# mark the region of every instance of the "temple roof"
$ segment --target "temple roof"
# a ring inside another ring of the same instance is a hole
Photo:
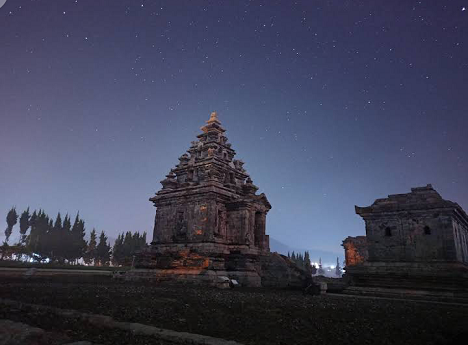
[[[271,207],[268,202],[265,195],[256,196],[256,191],[259,189],[253,183],[250,177],[243,166],[244,162],[240,160],[234,159],[236,152],[232,149],[227,137],[216,112],[212,112],[209,119],[203,127],[201,127],[202,133],[197,136],[198,140],[192,142],[190,147],[187,151],[179,157],[179,163],[169,173],[161,183],[164,187],[159,193],[165,194],[174,192],[188,187],[193,188],[208,186],[215,186],[229,191],[240,197],[246,196],[259,198],[258,200]]]
[[[448,208],[455,209],[468,221],[468,217],[462,208],[457,203],[443,199],[439,193],[433,188],[431,184],[421,187],[412,188],[410,193],[389,195],[385,198],[376,199],[372,205],[367,207],[363,207],[355,206],[356,213],[360,215],[387,212],[411,211],[430,209],[439,209]]]

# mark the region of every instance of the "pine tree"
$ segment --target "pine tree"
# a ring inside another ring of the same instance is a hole
[[[28,250],[36,261],[42,261],[46,259],[49,255],[51,247],[49,241],[49,230],[53,227],[52,222],[45,213],[41,210],[40,209],[38,213],[35,210],[31,218],[30,223],[31,229],[30,234],[27,239],[27,246]]]
[[[318,272],[317,270],[318,275],[324,275],[325,273],[324,268],[323,270],[321,258],[319,258],[319,265]]]
[[[342,273],[341,267],[340,266],[339,259],[337,256],[337,262],[335,270],[335,275],[339,277],[341,277]]]
[[[62,258],[66,260],[70,263],[71,260],[73,260],[72,254],[73,250],[73,243],[71,231],[71,220],[69,215],[67,214],[64,219],[63,222],[62,230],[59,237],[60,241],[62,245],[60,250],[60,254]]]
[[[72,243],[71,247],[72,255],[71,253],[72,260],[77,260],[81,258],[85,255],[87,247],[85,239],[86,232],[85,225],[84,221],[79,218],[79,214],[77,214],[71,232],[71,243]]]
[[[86,251],[84,255],[84,259],[85,263],[89,265],[91,264],[95,264],[96,259],[97,241],[97,237],[95,229],[93,229],[90,234],[90,239],[87,245]]]
[[[107,242],[108,239],[103,230],[100,235],[99,242],[96,248],[96,255],[100,266],[105,266],[109,265],[111,250],[110,246]]]
[[[20,230],[20,237],[21,235],[19,242],[20,245],[25,245],[27,236],[26,234],[30,226],[30,219],[31,217],[29,213],[29,206],[21,215],[19,220]]]
[[[50,251],[49,258],[53,261],[58,261],[63,262],[63,243],[60,242],[63,237],[63,229],[62,220],[60,212],[56,216],[55,224],[49,228],[49,236]]]
[[[30,233],[29,234],[26,238],[26,250],[30,252],[31,255],[34,252],[33,249],[37,240],[37,218],[38,218],[36,210],[35,210],[31,216],[29,221],[29,225],[31,229]]]
[[[56,242],[54,238],[54,224],[53,219],[48,216],[49,215],[44,214],[46,219],[48,220],[48,223],[45,229],[46,234],[43,238],[43,243],[42,241],[43,249],[43,253],[45,258],[49,258],[49,260],[53,262],[55,259],[54,255],[54,251],[56,246]]]
[[[18,216],[17,212],[15,207],[11,207],[13,208],[8,212],[6,219],[7,225],[7,227],[5,231],[5,243],[7,244],[12,233],[13,227],[17,224]]]
[[[141,242],[140,238],[140,234],[137,232],[136,231],[133,235],[132,242],[132,250],[131,254],[132,258],[133,256],[140,248]]]
[[[130,231],[128,231],[125,236],[124,243],[124,251],[125,255],[123,264],[127,266],[131,264],[132,256],[135,246],[133,242],[134,237],[132,235]]]
[[[301,268],[304,268],[304,257],[302,253],[300,253],[299,260],[298,259],[299,263],[299,267]]]
[[[124,257],[123,247],[124,237],[123,233],[119,234],[114,244],[112,252],[112,263],[116,266],[121,265]]]
[[[112,252],[112,261],[114,265],[130,266],[133,260],[133,256],[147,246],[146,239],[146,232],[140,235],[139,231],[132,234],[129,230],[128,232],[120,234],[119,235],[114,244]]]
[[[312,272],[312,268],[310,258],[309,252],[307,250],[304,255],[304,269],[308,272]]]
[[[70,231],[70,240],[69,238],[70,244],[70,252],[68,256],[69,257],[69,261],[73,261],[77,259],[78,258],[75,240],[75,235],[78,231],[78,227],[80,226],[80,222],[79,213],[77,213],[72,227]],[[86,247],[86,242],[85,245]]]
[[[147,241],[147,233],[145,232],[144,231],[141,237],[140,249],[146,248],[148,246]]]

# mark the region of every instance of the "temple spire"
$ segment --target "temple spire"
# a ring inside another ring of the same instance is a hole
[[[221,124],[218,118],[217,112],[215,111],[213,111],[210,116],[210,119],[206,122],[209,124],[213,123],[214,122],[218,122],[216,123]]]
[[[222,127],[217,115],[217,111],[216,113],[215,111],[210,114],[210,117],[208,121],[206,121],[206,125],[205,125],[200,129],[205,133],[206,133],[210,131],[225,132],[225,129]]]

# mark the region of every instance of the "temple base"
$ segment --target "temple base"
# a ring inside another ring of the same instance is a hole
[[[344,290],[344,293],[356,295],[362,295],[386,297],[409,297],[417,299],[425,299],[442,301],[461,302],[468,303],[468,266],[459,262],[419,263],[395,262],[396,263],[382,262],[367,262],[363,264],[347,267],[345,277],[348,281],[349,287]]]
[[[307,273],[299,268],[287,258],[275,253],[263,252],[257,248],[244,245],[229,245],[213,243],[191,244],[159,244],[153,245],[147,250],[137,255],[134,262],[134,268],[126,274],[125,279],[130,280],[149,280],[157,282],[166,282],[212,286],[217,286],[224,277],[234,280],[246,287],[303,287],[309,280]]]

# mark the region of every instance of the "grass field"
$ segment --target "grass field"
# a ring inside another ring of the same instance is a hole
[[[423,302],[351,297],[338,295],[304,296],[301,291],[241,288],[229,290],[183,286],[156,285],[149,283],[133,283],[117,281],[103,277],[96,277],[93,281],[85,282],[78,276],[66,277],[34,277],[30,279],[1,277],[0,296],[8,299],[111,316],[116,320],[141,323],[178,331],[184,331],[237,341],[246,344],[282,344],[286,345],[333,344],[457,344],[464,343],[468,336],[468,306]],[[49,329],[59,330],[63,327],[73,329],[72,325],[62,326],[55,320],[17,312],[11,314],[14,319]],[[155,340],[147,339],[129,342],[123,338],[107,337],[104,332],[99,339],[100,344],[161,344]],[[3,310],[0,318],[8,317],[9,311]]]

